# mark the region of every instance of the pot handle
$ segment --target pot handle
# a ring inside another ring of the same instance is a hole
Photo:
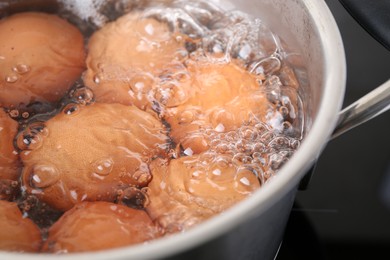
[[[341,111],[339,115],[338,121],[336,126],[331,137],[333,139],[353,128],[377,116],[390,109],[390,79],[349,106]],[[306,190],[310,181],[312,175],[315,170],[316,162],[313,167],[309,170],[301,181],[299,185],[299,190]]]
[[[369,33],[379,42],[387,49],[390,50],[390,1],[384,0],[339,0],[344,7],[357,22]]]
[[[361,124],[377,116],[390,109],[390,79],[384,83],[346,108],[342,110],[339,114],[339,118],[335,129],[332,135],[332,139]]]
[[[365,122],[390,109],[390,79],[380,86],[357,101],[340,112],[337,125],[332,135],[332,139]],[[345,8],[358,23],[380,43],[387,49],[390,50],[390,1],[378,1],[356,0],[339,0]]]

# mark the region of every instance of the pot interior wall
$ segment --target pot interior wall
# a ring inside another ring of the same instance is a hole
[[[259,17],[278,35],[282,36],[283,40],[285,41],[300,53],[303,62],[306,68],[306,72],[302,71],[298,76],[301,84],[300,94],[304,102],[306,117],[305,131],[307,132],[311,127],[314,119],[318,112],[321,99],[325,84],[324,74],[326,74],[324,66],[325,60],[325,55],[319,34],[321,33],[314,24],[313,18],[307,5],[300,1],[280,1],[264,0],[260,1],[244,0],[239,1],[234,1],[234,6],[238,9],[257,17]]]

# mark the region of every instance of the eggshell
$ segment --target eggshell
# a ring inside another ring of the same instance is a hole
[[[245,70],[233,62],[213,63],[205,59],[200,59],[187,64],[189,76],[185,78],[179,84],[175,84],[177,94],[167,95],[158,101],[167,106],[166,110],[164,114],[164,119],[170,124],[171,130],[171,136],[174,141],[182,145],[184,150],[189,149],[196,154],[203,152],[209,149],[209,140],[205,131],[209,130],[220,132],[227,132],[236,129],[244,124],[248,124],[251,120],[255,120],[259,121],[264,120],[271,105],[267,99],[260,83],[258,83],[256,77]]]
[[[48,252],[60,253],[73,252],[80,252],[101,250],[131,245],[136,243],[140,243],[160,237],[162,235],[160,228],[153,223],[145,211],[129,208],[125,206],[106,202],[84,202],[77,205],[67,212],[50,228],[48,238],[43,247],[43,251]]]
[[[163,160],[157,160],[151,163],[151,167],[153,178],[148,188],[148,193],[150,202],[146,209],[152,219],[161,225],[169,233],[186,230],[203,221],[223,211],[247,197],[254,191],[260,187],[260,183],[255,173],[249,168],[233,165],[231,156],[209,156],[206,154],[201,154],[172,160],[168,162]]]
[[[74,26],[65,20],[55,15],[33,12],[27,12],[13,15],[0,20],[0,106],[9,107],[16,107],[22,105],[27,105],[33,102],[56,102],[62,97],[77,78],[79,78],[85,67],[85,60],[84,41],[81,32]]]
[[[152,178],[147,164],[156,156],[166,156],[166,151],[168,147],[168,138],[164,127],[161,122],[151,115],[133,106],[127,106],[119,104],[111,104],[96,103],[86,106],[72,104],[64,108],[63,111],[42,125],[33,124],[18,136],[18,143],[24,144],[30,142],[30,144],[22,148],[21,156],[24,166],[22,174],[23,185],[27,192],[36,196],[58,210],[67,210],[80,201],[94,201],[99,200],[114,201],[120,191],[128,187],[140,188],[146,186]]]
[[[4,179],[16,181],[19,178],[21,166],[19,160],[19,156],[14,146],[13,141],[15,137],[18,130],[18,123],[9,117],[7,113],[5,113],[3,109],[0,108],[0,180],[4,180]]]
[[[132,13],[123,16],[113,22],[109,23],[93,34],[89,41],[88,46],[87,66],[88,70],[84,76],[84,81],[87,86],[93,89],[95,93],[97,101],[111,103],[133,104],[142,109],[146,109],[151,104],[150,93],[153,93],[154,82],[158,79],[158,75],[164,71],[167,66],[174,66],[181,63],[181,60],[187,56],[187,52],[184,46],[184,37],[170,32],[167,24],[158,21],[152,18],[142,18],[138,13]]]
[[[41,234],[39,228],[35,225],[33,221],[27,218],[23,217],[21,213],[16,204],[17,203],[0,200],[0,249],[6,251],[29,252],[39,252],[42,242]]]

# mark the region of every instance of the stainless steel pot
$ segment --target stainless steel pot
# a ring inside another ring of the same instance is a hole
[[[299,149],[275,177],[249,198],[228,210],[191,230],[154,241],[145,244],[97,252],[63,255],[24,254],[0,252],[0,259],[155,259],[160,258],[181,259],[189,256],[201,259],[273,259],[279,247],[283,233],[294,199],[299,182],[318,157],[338,125],[336,136],[346,129],[362,121],[360,117],[369,113],[373,115],[388,109],[390,93],[387,85],[379,90],[381,99],[373,102],[382,106],[378,109],[372,110],[373,104],[361,110],[362,102],[353,105],[340,116],[340,111],[344,95],[346,76],[345,56],[342,42],[335,20],[323,0],[287,0],[283,1],[263,0],[240,0],[227,4],[222,0],[213,0],[218,4],[228,7],[234,7],[261,18],[268,23],[273,30],[294,40],[298,45],[308,66],[308,76],[309,84],[302,91],[307,105],[306,110],[308,118],[305,129],[307,134]],[[9,1],[9,3],[18,3],[29,1]],[[7,3],[1,2],[0,7],[5,8]],[[45,1],[34,1],[40,4]],[[47,0],[51,4],[55,1]],[[358,117],[358,122],[353,121]]]

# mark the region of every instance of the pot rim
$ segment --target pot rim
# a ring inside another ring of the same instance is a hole
[[[93,252],[64,254],[64,255],[0,252],[0,258],[17,260],[22,259],[36,260],[41,259],[73,259],[84,259],[88,260],[92,258],[96,260],[103,259],[153,259],[165,257],[176,254],[201,244],[233,228],[251,217],[254,213],[259,214],[267,210],[289,191],[294,189],[324,148],[332,133],[335,128],[344,97],[346,77],[346,65],[344,49],[341,36],[336,23],[325,1],[301,0],[302,4],[313,17],[312,22],[318,32],[324,58],[324,72],[326,76],[323,80],[324,88],[318,113],[309,132],[302,142],[300,147],[272,180],[267,183],[249,198],[241,202],[222,213],[198,225],[194,228],[180,234],[176,234],[138,245],[114,249]]]

